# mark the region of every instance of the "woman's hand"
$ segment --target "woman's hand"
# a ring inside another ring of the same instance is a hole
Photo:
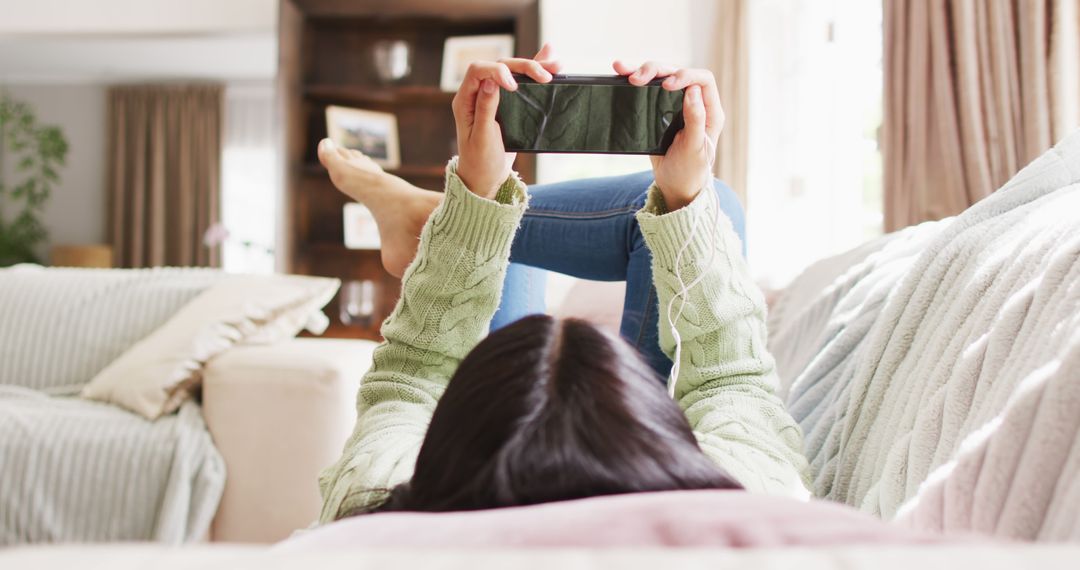
[[[545,44],[533,59],[513,58],[502,59],[497,62],[476,62],[471,64],[452,104],[456,125],[459,154],[457,173],[470,191],[482,197],[491,199],[509,176],[515,155],[504,151],[500,127],[495,119],[499,101],[499,86],[512,92],[518,88],[511,73],[524,74],[541,83],[549,82],[560,67],[550,46]]]
[[[717,141],[723,127],[725,118],[713,73],[703,69],[679,69],[673,66],[650,61],[636,68],[616,60],[612,66],[619,75],[627,76],[630,84],[642,86],[659,77],[666,77],[662,84],[663,88],[670,91],[685,89],[683,104],[684,127],[676,136],[664,156],[651,156],[655,182],[662,193],[668,210],[676,210],[690,203],[709,182],[712,176],[710,171],[711,153],[715,152]],[[707,137],[711,144],[706,144]]]

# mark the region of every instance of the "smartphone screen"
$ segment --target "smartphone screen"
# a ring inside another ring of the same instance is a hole
[[[660,87],[661,79],[644,86],[633,86],[622,76],[574,76],[556,75],[551,83],[540,84],[527,77],[515,75],[518,85],[516,92],[501,90],[497,117],[507,151],[548,153],[664,154],[675,135],[683,127],[682,110],[683,90],[669,91]]]

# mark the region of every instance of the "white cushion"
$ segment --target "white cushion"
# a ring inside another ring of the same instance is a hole
[[[295,336],[315,317],[321,317],[314,332],[321,333],[327,322],[320,310],[330,301],[341,283],[337,279],[280,275],[267,276],[229,276],[189,303],[157,330],[133,346],[93,378],[82,390],[82,397],[114,403],[150,419],[175,411],[199,384],[203,363],[237,343],[248,342],[272,343]]]

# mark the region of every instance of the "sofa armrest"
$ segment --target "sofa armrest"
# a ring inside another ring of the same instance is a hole
[[[370,366],[375,343],[367,341],[326,339],[295,339],[271,345],[236,347],[209,362],[204,370],[203,411],[209,431],[226,462],[227,478],[224,493],[211,529],[212,541],[251,542],[273,542],[287,537],[295,529],[305,527],[317,519],[321,504],[317,478],[320,471],[338,459],[355,422],[355,400],[360,379]]]

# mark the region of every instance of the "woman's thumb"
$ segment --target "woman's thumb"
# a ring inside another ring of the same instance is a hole
[[[481,83],[479,91],[477,95],[475,112],[476,122],[491,122],[495,120],[497,110],[499,101],[499,90],[497,85],[490,79],[484,79]]]
[[[683,102],[684,130],[693,135],[699,135],[704,136],[706,123],[706,115],[700,87],[696,85],[692,85],[685,90]]]

